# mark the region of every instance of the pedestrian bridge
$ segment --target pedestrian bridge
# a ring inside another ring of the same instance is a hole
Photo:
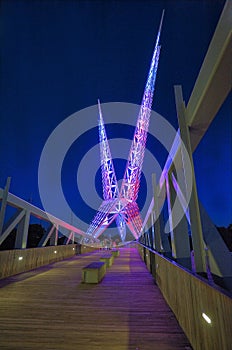
[[[82,283],[82,268],[94,261],[99,261],[103,251],[98,249],[70,244],[66,246],[35,248],[22,250],[2,251],[0,255],[1,274],[12,275],[0,280],[0,318],[1,336],[0,341],[1,349],[83,349],[93,350],[115,349],[119,350],[134,349],[171,349],[218,349],[229,350],[231,345],[232,323],[232,302],[231,295],[218,287],[210,285],[206,280],[197,276],[170,260],[135,242],[131,247],[120,248],[120,255],[114,259],[113,265],[108,268],[102,281],[97,284]],[[45,265],[32,269],[44,261]],[[25,272],[14,274],[20,270]]]
[[[189,343],[170,308],[164,300],[160,291],[142,261],[136,248],[124,248],[111,266],[100,284],[81,284],[81,268],[93,261],[98,261],[103,251],[97,251],[76,256],[4,280],[0,291],[1,319],[1,348],[8,349],[94,349],[159,349],[190,349]]]
[[[0,280],[0,318],[1,330],[0,343],[2,349],[86,349],[90,350],[99,349],[126,349],[229,349],[231,344],[232,320],[231,297],[218,288],[215,287],[169,260],[135,242],[132,246],[120,249],[120,255],[114,259],[113,265],[109,267],[102,281],[98,284],[86,284],[81,282],[82,268],[91,262],[100,260],[103,250],[93,250],[89,247],[72,245],[8,251],[0,252],[1,269],[7,276],[10,265],[14,270],[32,268],[30,270]],[[43,260],[47,264],[33,269],[33,268]],[[203,319],[203,314],[209,317],[211,321]]]
[[[139,239],[128,246],[120,248],[120,255],[108,269],[102,281],[97,284],[86,284],[81,282],[82,268],[93,261],[99,261],[102,251],[96,246],[84,246],[86,233],[66,222],[47,213],[9,192],[10,181],[8,180],[5,188],[0,190],[1,209],[0,218],[0,348],[12,350],[29,349],[70,350],[74,349],[103,350],[189,349],[204,350],[231,350],[232,320],[232,253],[225,244],[198,199],[192,154],[201,140],[225,100],[231,91],[232,1],[226,1],[225,6],[189,100],[186,106],[183,99],[181,86],[175,86],[175,97],[179,129],[160,179],[153,178],[152,198]],[[50,222],[49,227],[35,248],[28,248],[28,232],[31,216]],[[169,237],[165,232],[160,213],[164,200],[168,209]],[[188,203],[185,198],[189,185],[185,176],[190,168],[192,175],[192,185]],[[14,249],[4,250],[4,245],[14,230]],[[189,158],[188,165],[179,141],[180,136],[186,147]],[[58,237],[62,230],[66,230],[64,245],[58,245]],[[9,217],[7,210],[9,206],[14,209],[13,216]],[[181,211],[181,221],[176,221]]]

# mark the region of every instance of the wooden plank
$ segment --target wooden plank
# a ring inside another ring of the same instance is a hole
[[[135,248],[120,248],[120,255],[108,271],[100,284],[81,284],[82,268],[102,255],[100,251],[73,257],[38,269],[27,274],[23,274],[0,281],[0,322],[0,348],[14,350],[37,349],[70,350],[78,349],[85,350],[149,350],[154,349],[169,350],[191,349],[188,341],[180,327],[174,315],[163,298],[161,293]]]

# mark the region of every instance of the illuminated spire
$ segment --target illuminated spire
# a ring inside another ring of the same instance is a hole
[[[104,200],[108,200],[119,197],[119,193],[118,186],[115,173],[111,154],[103,119],[102,114],[100,102],[98,99],[99,117],[98,123],[99,127],[99,138],[100,148],[101,168],[102,180],[103,192],[103,196]]]
[[[138,195],[143,162],[146,145],[147,134],[148,130],[152,104],[160,51],[160,47],[159,42],[164,14],[163,10],[150,68],[137,121],[134,135],[122,184],[120,192],[119,191],[111,154],[104,125],[100,103],[98,100],[99,116],[99,139],[100,145],[101,165],[103,192],[104,199],[87,231],[94,238],[98,238],[115,219],[121,239],[124,241],[126,236],[126,225],[136,239],[138,239],[142,228],[142,221],[140,215],[139,208],[136,202]]]
[[[140,184],[140,180],[144,155],[146,144],[147,134],[148,130],[152,104],[157,71],[159,59],[160,49],[159,41],[161,32],[164,13],[164,10],[163,10],[158,33],[152,59],[147,81],[144,92],[141,106],[136,125],[134,136],[131,147],[128,159],[127,165],[122,184],[120,195],[121,196],[130,200],[136,201],[138,194]]]

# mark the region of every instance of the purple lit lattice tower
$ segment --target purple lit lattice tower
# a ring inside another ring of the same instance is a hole
[[[120,236],[123,242],[125,239],[127,226],[135,238],[138,239],[142,226],[142,221],[140,215],[139,208],[136,202],[138,195],[143,162],[146,145],[147,134],[148,130],[157,70],[158,66],[160,49],[159,42],[161,31],[164,13],[163,11],[150,68],[137,121],[134,135],[128,159],[127,164],[120,191],[119,190],[107,137],[103,120],[100,104],[98,100],[99,112],[99,136],[101,160],[101,167],[103,191],[103,201],[87,231],[90,236],[95,239],[99,237],[112,222],[116,220],[117,225]]]

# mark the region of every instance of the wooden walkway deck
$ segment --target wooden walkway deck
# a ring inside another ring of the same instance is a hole
[[[102,252],[96,252],[64,260],[39,269],[0,281],[0,348],[14,350],[28,349],[71,350],[152,350],[191,349],[190,345],[169,307],[167,305],[135,248],[125,248],[120,250],[120,256],[115,259],[114,264],[110,267],[101,283],[96,285],[81,284],[81,268],[93,261],[98,261]]]

